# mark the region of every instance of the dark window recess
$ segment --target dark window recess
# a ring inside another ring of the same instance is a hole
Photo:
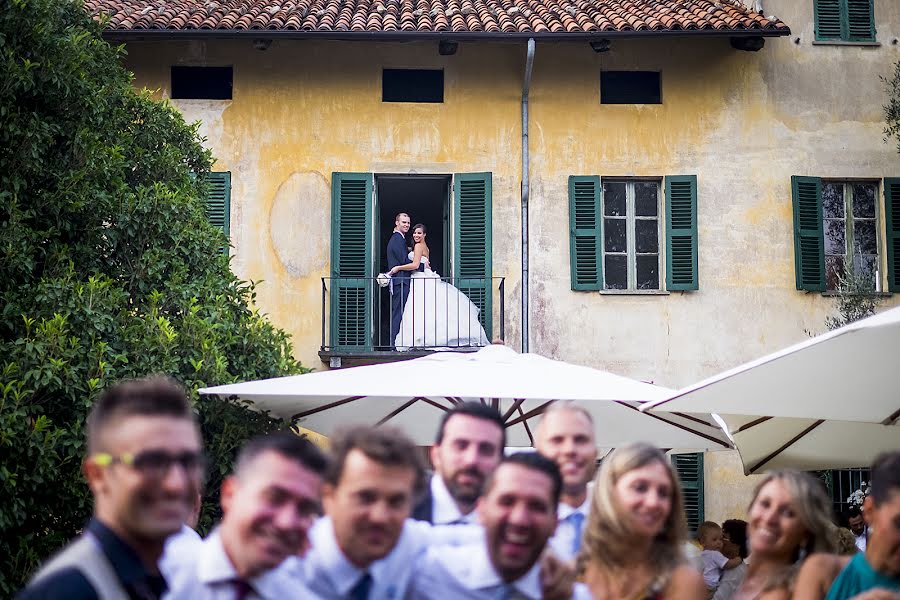
[[[661,104],[661,92],[660,73],[649,71],[602,71],[601,76],[601,104]]]
[[[233,67],[202,67],[172,66],[171,71],[171,98],[176,99],[206,99],[221,100],[232,99]]]
[[[444,102],[444,74],[442,70],[402,69],[383,69],[383,87],[382,102],[403,102],[440,103]]]

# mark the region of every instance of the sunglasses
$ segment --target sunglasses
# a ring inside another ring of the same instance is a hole
[[[147,450],[136,454],[126,453],[117,456],[107,453],[98,453],[92,456],[91,460],[97,465],[105,467],[116,464],[121,464],[129,467],[149,478],[160,479],[164,478],[174,464],[178,464],[189,476],[200,476],[205,472],[206,460],[203,452],[185,452],[174,454],[161,450]]]

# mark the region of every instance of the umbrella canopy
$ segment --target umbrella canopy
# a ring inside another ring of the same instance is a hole
[[[432,444],[442,415],[460,401],[477,400],[493,404],[503,415],[507,428],[507,444],[511,446],[532,446],[534,421],[555,400],[575,400],[593,414],[599,446],[609,448],[640,439],[652,442],[659,447],[686,449],[722,449],[730,446],[722,432],[713,426],[685,419],[643,414],[638,409],[639,403],[669,397],[671,390],[590,368],[553,360],[532,354],[519,354],[505,346],[491,345],[475,353],[441,352],[411,360],[206,388],[199,392],[250,401],[257,407],[280,417],[294,419],[301,426],[329,436],[338,426],[355,423],[376,424],[389,423],[402,429],[420,445]]]
[[[895,308],[816,337],[732,369],[678,391],[669,398],[644,404],[640,410],[664,414],[668,411],[715,412],[737,447],[747,474],[777,468],[824,469],[868,466],[879,452],[900,448],[900,397],[894,376],[900,351],[900,308]]]

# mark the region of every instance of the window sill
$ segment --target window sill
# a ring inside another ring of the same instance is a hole
[[[813,41],[811,45],[828,46],[853,46],[874,47],[878,47],[882,45],[881,42],[875,41],[856,41],[834,40],[824,40],[820,41]]]
[[[820,292],[823,297],[839,297],[844,296],[863,297],[870,296],[882,298],[893,297],[893,292],[886,291],[872,292],[841,293],[833,291]]]
[[[601,295],[620,296],[665,296],[670,295],[670,292],[665,290],[601,290],[597,293]]]

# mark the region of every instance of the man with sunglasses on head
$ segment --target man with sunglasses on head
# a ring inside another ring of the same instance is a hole
[[[168,587],[157,566],[167,538],[178,531],[189,518],[203,477],[203,459],[200,436],[193,412],[183,389],[172,380],[157,377],[148,379],[122,382],[107,390],[94,405],[87,421],[87,452],[83,470],[94,499],[94,514],[84,532],[44,566],[19,596],[20,600],[48,599],[87,600],[153,600],[161,597]]]

